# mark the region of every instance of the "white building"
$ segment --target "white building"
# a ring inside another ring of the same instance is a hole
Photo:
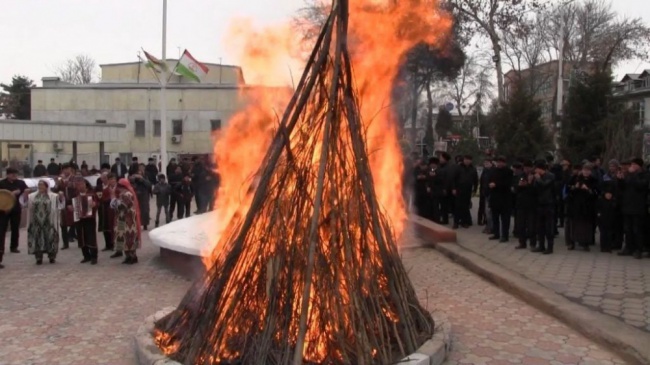
[[[168,122],[163,128],[160,121],[160,104],[159,83],[153,71],[140,62],[101,65],[101,82],[84,85],[70,85],[55,77],[43,77],[43,86],[32,89],[31,112],[32,121],[59,126],[69,125],[88,126],[122,126],[121,138],[116,141],[106,136],[101,162],[110,161],[119,156],[128,162],[132,156],[138,156],[141,160],[159,153],[160,140],[163,129],[170,155],[186,153],[212,153],[212,132],[219,129],[238,111],[245,105],[247,93],[252,89],[240,86],[244,83],[242,71],[240,67],[215,64],[205,64],[210,69],[206,79],[200,84],[176,75],[169,77],[166,105]],[[39,159],[47,162],[54,156],[59,161],[68,161],[75,155],[78,164],[85,160],[89,166],[100,164],[100,149],[98,143],[81,143],[89,140],[84,129],[73,129],[63,138],[52,133],[48,142],[28,134],[12,139],[10,144],[3,143],[2,156],[28,156],[32,163]],[[15,146],[21,145],[22,151],[11,151],[11,144]],[[169,68],[173,68],[177,60],[168,60]],[[16,138],[23,138],[25,143],[16,143]],[[30,152],[25,152],[25,146],[30,148]],[[0,140],[9,141],[3,135]]]

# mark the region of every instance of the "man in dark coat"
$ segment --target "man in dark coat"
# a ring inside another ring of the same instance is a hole
[[[450,163],[451,157],[447,152],[441,152],[439,158],[440,165],[436,172],[441,178],[443,182],[443,195],[440,201],[440,224],[445,225],[449,223],[449,217],[452,199],[453,199],[452,192],[452,184],[454,176],[454,166]]]
[[[535,164],[535,172],[533,185],[537,196],[537,213],[536,217],[537,223],[537,246],[531,251],[546,254],[553,254],[555,231],[555,220],[554,216],[555,210],[555,178],[553,174],[547,171],[547,165],[545,161],[541,160]]]
[[[601,232],[601,252],[603,249],[603,240],[609,245],[609,250],[618,250],[622,249],[624,233],[624,229],[623,216],[621,212],[619,182],[617,176],[622,167],[618,160],[613,159],[608,162],[608,171],[603,177],[600,209],[602,207],[599,222],[599,229]],[[605,196],[608,193],[612,196],[609,198]],[[606,231],[604,240],[603,237],[603,231]],[[603,211],[612,208],[606,213]],[[601,228],[600,224],[607,225]]]
[[[532,161],[524,161],[522,165],[523,169],[515,178],[516,183],[514,189],[516,196],[515,201],[516,207],[515,230],[520,244],[515,249],[526,249],[529,242],[531,247],[535,245],[537,226],[536,218],[537,198],[534,186],[533,185],[535,177],[533,171],[533,165]]]
[[[478,175],[476,169],[472,163],[472,156],[466,154],[463,158],[462,163],[458,165],[458,170],[455,176],[452,192],[455,198],[454,228],[458,228],[460,226],[466,228],[472,225],[472,220],[470,211],[472,194],[478,190]]]
[[[496,159],[497,166],[493,171],[490,177],[490,181],[488,186],[490,189],[489,203],[492,210],[493,218],[493,236],[490,237],[490,240],[498,240],[501,242],[508,242],[512,205],[511,187],[513,176],[513,171],[507,166],[505,157],[501,156]]]
[[[426,217],[428,213],[429,203],[429,198],[427,190],[428,168],[426,161],[422,159],[420,159],[418,164],[415,168],[413,172],[414,176],[414,202],[416,209],[418,215],[422,217]]]
[[[148,163],[145,168],[145,176],[148,181],[153,185],[157,184],[158,182],[158,176],[159,172],[157,167],[156,166],[155,161],[153,158],[149,158]]]
[[[116,158],[114,164],[111,168],[111,173],[112,173],[116,176],[117,180],[124,178],[128,170],[125,164],[121,162],[120,158]]]
[[[134,157],[133,156],[131,165],[129,167],[128,172],[129,176],[139,174],[139,171],[140,165],[137,157]]]
[[[37,164],[34,168],[33,173],[34,178],[43,177],[47,175],[47,168],[43,165],[43,161],[42,160],[38,160]]]
[[[56,163],[54,158],[51,158],[49,165],[47,167],[47,175],[51,176],[55,176],[57,177],[60,175],[61,171],[60,165]]]
[[[440,202],[443,197],[444,183],[442,176],[438,174],[439,158],[433,157],[429,159],[429,166],[427,181],[427,191],[429,199],[429,204],[427,218],[437,223],[440,222]]]
[[[633,255],[636,259],[641,259],[644,242],[647,209],[646,205],[648,193],[648,186],[649,182],[647,174],[643,169],[643,160],[639,158],[633,158],[629,167],[627,176],[624,176],[622,172],[618,173],[619,188],[621,192],[621,207],[624,218],[625,242],[625,248],[617,255],[624,256],[628,256]]]

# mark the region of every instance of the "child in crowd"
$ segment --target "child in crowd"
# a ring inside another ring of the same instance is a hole
[[[170,222],[171,218],[169,210],[170,201],[170,197],[172,193],[172,189],[171,184],[167,183],[166,178],[164,174],[159,174],[157,184],[153,188],[153,193],[156,197],[156,201],[157,209],[156,213],[155,226],[158,227],[161,210],[165,209],[164,210],[165,215],[166,223]]]

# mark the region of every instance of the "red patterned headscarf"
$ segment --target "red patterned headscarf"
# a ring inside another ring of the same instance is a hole
[[[133,188],[128,179],[123,178],[118,181],[118,185],[123,188],[127,190],[132,196],[132,202],[135,208],[136,214],[136,219],[138,240],[140,245],[142,245],[141,232],[141,216],[140,209],[136,194]]]

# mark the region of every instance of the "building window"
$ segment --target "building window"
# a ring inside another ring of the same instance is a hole
[[[645,124],[645,100],[640,100],[642,101],[636,101],[632,103],[632,109],[638,119],[637,120],[638,124],[642,126],[643,125]]]
[[[173,130],[173,135],[182,135],[183,133],[183,121],[181,120],[172,120]]]
[[[108,122],[105,120],[95,120],[95,123],[98,124],[105,124]]]
[[[211,131],[217,131],[221,130],[222,126],[221,120],[219,119],[215,120],[210,120]]]
[[[135,137],[144,137],[145,135],[145,121],[143,120],[135,120]]]
[[[153,136],[156,137],[160,137],[161,135],[161,121],[159,120],[154,120],[153,123]]]

